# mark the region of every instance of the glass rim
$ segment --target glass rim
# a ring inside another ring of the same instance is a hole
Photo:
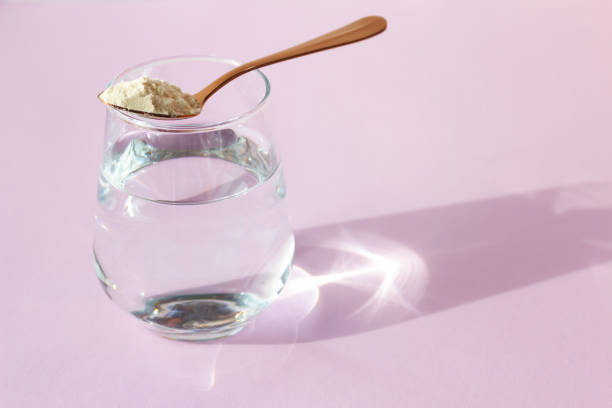
[[[106,104],[107,111],[117,114],[120,119],[135,126],[149,130],[164,131],[178,133],[187,133],[203,131],[210,131],[222,129],[230,127],[245,120],[263,108],[267,101],[271,91],[270,81],[261,70],[257,69],[252,71],[258,74],[263,81],[265,87],[265,91],[263,95],[254,106],[236,116],[223,120],[210,123],[194,123],[181,125],[182,120],[158,120],[120,110]],[[199,60],[219,63],[223,63],[234,66],[242,65],[242,62],[234,59],[215,56],[213,55],[176,55],[178,56],[163,57],[143,62],[129,67],[119,73],[108,83],[107,88],[111,86],[122,76],[135,69],[147,66],[153,66],[163,64],[170,62],[177,62],[193,60]]]

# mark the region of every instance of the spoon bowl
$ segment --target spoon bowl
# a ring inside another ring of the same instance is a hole
[[[105,102],[101,97],[103,92],[100,92],[97,96],[100,101],[108,106],[121,111],[137,114],[142,116],[148,118],[159,120],[177,120],[193,118],[193,117],[198,116],[201,111],[195,114],[189,115],[182,115],[178,116],[155,113],[129,109],[127,108]]]

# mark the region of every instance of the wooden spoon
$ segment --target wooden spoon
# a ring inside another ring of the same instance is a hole
[[[269,65],[290,59],[367,39],[384,31],[387,25],[386,21],[383,17],[375,16],[368,16],[355,21],[347,25],[311,40],[281,51],[246,63],[235,68],[221,76],[197,93],[193,95],[199,103],[201,108],[212,95],[228,83],[238,77],[253,70]],[[176,116],[129,110],[115,105],[110,105],[115,108],[145,115],[157,119],[184,119],[197,116],[201,111],[194,115]]]

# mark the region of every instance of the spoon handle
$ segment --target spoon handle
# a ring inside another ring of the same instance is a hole
[[[355,21],[347,25],[311,40],[281,51],[252,61],[239,66],[221,76],[206,87],[194,95],[194,96],[202,106],[208,98],[222,87],[237,77],[253,70],[269,65],[290,59],[363,40],[378,34],[385,30],[387,25],[386,21],[383,17],[375,16],[368,16]]]

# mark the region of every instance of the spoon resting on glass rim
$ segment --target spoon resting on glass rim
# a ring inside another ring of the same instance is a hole
[[[149,118],[174,120],[191,118],[200,114],[205,103],[210,97],[228,83],[242,75],[259,68],[287,60],[313,53],[349,44],[372,37],[384,31],[388,25],[384,17],[374,16],[368,16],[355,21],[347,25],[311,40],[273,54],[240,65],[221,76],[195,94],[191,95],[183,92],[176,86],[160,80],[142,77],[132,81],[126,81],[114,84],[98,95],[99,100],[116,109],[142,115]]]

